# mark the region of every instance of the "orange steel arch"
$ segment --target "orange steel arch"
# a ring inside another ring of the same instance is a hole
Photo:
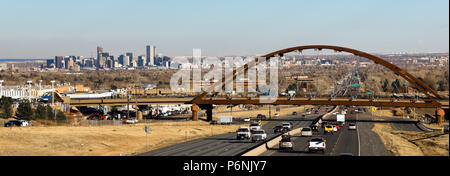
[[[300,46],[289,48],[284,49],[277,51],[261,56],[267,60],[271,57],[279,56],[283,56],[283,54],[295,51],[300,51],[308,49],[319,49],[317,50],[327,49],[334,50],[340,52],[344,51],[362,57],[369,59],[373,61],[377,64],[379,64],[391,70],[396,74],[401,76],[421,92],[425,94],[429,98],[433,99],[434,98],[441,99],[441,97],[432,89],[427,85],[412,75],[396,66],[376,56],[360,51],[353,49],[338,46],[322,45],[308,45],[304,46]],[[244,71],[244,72],[248,70],[248,68],[254,66],[258,60],[257,58],[255,61],[247,64],[240,68],[233,70],[233,79],[235,78],[238,70]],[[201,99],[208,93],[204,92],[198,96],[193,99],[193,103],[200,103]],[[225,75],[222,79],[222,83],[226,82],[225,81]],[[216,84],[210,87],[216,87],[217,83]],[[224,86],[224,84],[221,85]]]

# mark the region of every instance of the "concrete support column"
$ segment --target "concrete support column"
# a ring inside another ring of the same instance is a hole
[[[139,122],[143,121],[143,114],[142,110],[136,109],[136,115]]]
[[[206,107],[206,111],[207,121],[212,121],[213,117],[213,110],[212,112],[213,108],[212,107],[208,107],[207,109]]]
[[[445,114],[444,110],[440,108],[436,110],[436,114],[437,122],[440,126],[442,124],[443,118]]]
[[[136,110],[136,117],[139,122],[143,121],[143,113],[141,109],[137,106],[136,105],[132,107]]]
[[[199,106],[198,106],[194,104],[193,104],[191,108],[192,112],[192,119],[193,121],[197,121],[198,120],[198,116]]]

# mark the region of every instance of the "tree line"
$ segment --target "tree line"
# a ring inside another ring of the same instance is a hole
[[[56,120],[66,120],[67,118],[65,114],[61,111],[59,109],[56,113],[55,117],[55,112],[53,108],[49,105],[45,105],[42,103],[38,103],[36,107],[34,108],[33,109],[32,104],[29,100],[25,99],[20,102],[16,112],[15,115],[16,118],[22,120],[54,120],[56,117]],[[13,117],[13,107],[12,109],[13,102],[12,98],[4,96],[0,98],[0,111],[1,109],[0,117],[3,118],[8,118]]]

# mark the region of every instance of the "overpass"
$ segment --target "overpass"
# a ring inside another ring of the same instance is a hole
[[[276,101],[271,103],[261,103],[259,98],[232,98],[219,97],[215,98],[203,98],[201,103],[196,105],[237,105],[242,104],[265,105],[334,105],[357,106],[393,107],[405,107],[428,108],[441,108],[448,109],[449,104],[448,100],[441,100],[437,101],[432,99],[399,99],[391,98],[369,99],[359,98],[355,99],[349,98],[331,98],[327,97],[305,98],[278,97]],[[67,102],[72,106],[93,106],[97,105],[108,106],[121,106],[129,104],[132,105],[150,105],[173,104],[194,104],[192,97],[181,98],[173,97],[156,97],[152,98],[133,98],[129,99],[123,98],[93,99],[71,99]]]

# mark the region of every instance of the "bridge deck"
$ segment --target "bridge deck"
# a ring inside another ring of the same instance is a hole
[[[391,107],[407,107],[430,108],[442,107],[443,108],[448,109],[449,104],[448,100],[439,100],[439,101],[428,99],[405,99],[383,98],[374,100],[366,99],[338,98],[321,97],[315,98],[297,98],[279,97],[273,102],[260,102],[260,98],[233,98],[229,99],[222,97],[211,98],[205,98],[196,104],[214,104],[219,105],[242,104],[255,104],[290,105],[331,105],[364,106]],[[74,106],[103,105],[124,105],[128,104],[138,105],[161,104],[192,104],[193,97],[178,98],[174,97],[155,97],[153,98],[130,98],[129,100],[125,98],[105,99],[71,99],[70,104]]]

